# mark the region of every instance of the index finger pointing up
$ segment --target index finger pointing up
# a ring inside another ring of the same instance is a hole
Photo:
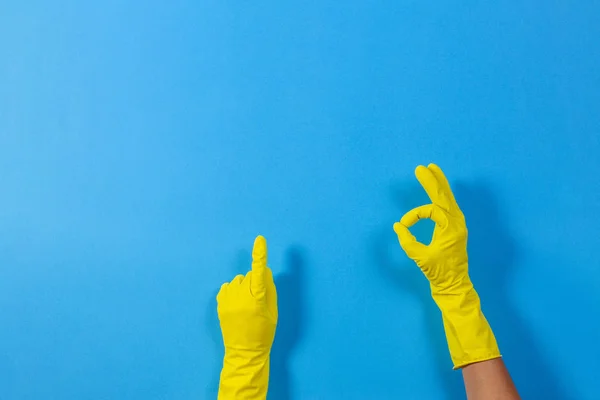
[[[433,172],[425,166],[420,165],[416,168],[415,173],[416,177],[428,195],[433,204],[435,204],[441,207],[446,210],[448,210],[449,206],[447,198],[441,186]]]
[[[267,246],[266,239],[260,234],[255,240],[252,255],[253,260],[252,263],[252,267],[251,290],[254,296],[261,297],[265,295],[266,290],[265,279],[267,264]]]
[[[458,208],[455,198],[450,186],[449,182],[441,168],[435,164],[429,164],[427,168],[432,172],[441,187],[443,192],[447,198],[451,206]]]

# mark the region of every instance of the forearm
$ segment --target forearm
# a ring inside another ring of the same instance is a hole
[[[496,340],[489,324],[481,310],[480,299],[467,276],[462,283],[458,286],[456,291],[441,291],[432,286],[432,295],[442,313],[444,327],[451,356],[455,370],[469,364],[500,357],[500,354]]]
[[[455,369],[462,369],[466,392],[468,400],[512,400],[519,399],[516,389],[500,355],[494,334],[481,309],[479,297],[472,285],[468,285],[463,291],[453,295],[447,294],[434,296],[441,309],[448,343]]]
[[[501,358],[498,358],[476,363],[465,366],[462,370],[468,400],[516,400],[520,399],[514,384]]]
[[[519,399],[516,389],[500,355],[494,334],[481,309],[479,296],[468,280],[462,290],[455,294],[437,294],[433,297],[441,308],[448,343],[455,369],[462,368],[466,392],[468,400],[512,400]]]

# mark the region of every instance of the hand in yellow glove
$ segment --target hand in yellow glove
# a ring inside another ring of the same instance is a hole
[[[499,349],[492,331],[481,310],[479,297],[472,284],[468,274],[467,233],[465,218],[454,197],[447,179],[441,169],[436,164],[431,164],[427,167],[417,166],[415,173],[417,178],[433,203],[415,208],[403,216],[400,222],[394,224],[394,229],[398,236],[400,245],[409,257],[415,261],[430,282],[432,297],[441,310],[450,353],[455,369],[477,362],[500,357]],[[431,219],[436,223],[431,243],[427,245],[418,242],[408,229],[423,218]]]
[[[218,312],[225,349],[225,355],[220,380],[218,400],[245,400],[266,399],[269,377],[270,353],[275,334],[278,317],[277,295],[272,273],[267,264],[267,245],[264,237],[258,236],[254,242],[252,270],[245,275],[238,275],[229,283],[223,284],[217,296]]]

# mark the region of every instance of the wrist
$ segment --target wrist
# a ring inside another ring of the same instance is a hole
[[[431,293],[434,300],[442,313],[448,312],[453,313],[459,311],[465,312],[480,308],[480,299],[471,282],[468,276],[454,280],[451,284],[439,285],[431,284]]]
[[[473,290],[474,288],[468,273],[468,265],[465,265],[458,269],[463,270],[465,272],[448,274],[450,276],[445,276],[442,274],[435,279],[430,279],[431,292],[434,297],[445,296],[455,296],[467,294]],[[441,269],[455,269],[453,268],[445,267]]]

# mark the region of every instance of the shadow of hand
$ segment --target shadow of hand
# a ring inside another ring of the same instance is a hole
[[[279,317],[275,339],[271,354],[271,366],[268,398],[276,400],[288,400],[292,398],[293,388],[293,382],[290,371],[289,362],[294,349],[301,339],[304,316],[304,308],[302,302],[302,295],[306,257],[304,251],[299,248],[290,248],[286,255],[286,271],[274,277],[277,290]]]
[[[512,273],[519,253],[519,249],[504,224],[506,220],[500,212],[497,201],[489,185],[484,182],[477,182],[470,184],[458,183],[453,186],[457,201],[466,217],[469,234],[468,248],[469,254],[469,273],[481,298],[483,311],[491,325],[499,344],[502,354],[522,398],[557,400],[570,399],[561,386],[558,377],[544,359],[538,343],[518,309],[512,302],[509,293]]]

